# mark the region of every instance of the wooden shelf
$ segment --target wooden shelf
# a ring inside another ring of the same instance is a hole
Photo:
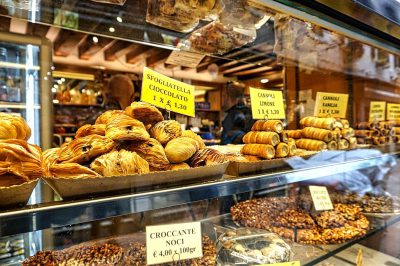
[[[67,103],[54,103],[53,102],[54,106],[63,107],[93,107],[100,108],[104,106],[100,104],[83,104]]]

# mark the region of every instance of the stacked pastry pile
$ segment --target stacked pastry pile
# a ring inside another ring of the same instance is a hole
[[[343,150],[356,148],[357,140],[354,136],[354,130],[349,126],[349,122],[344,119],[326,118],[310,117],[312,116],[303,118],[300,120],[301,130],[292,130],[286,131],[288,136],[296,138],[296,144],[298,148],[314,151],[319,151],[328,149],[331,150]]]
[[[398,143],[400,138],[400,121],[383,121],[381,122],[361,122],[357,124],[355,132],[355,136],[357,137],[357,143],[359,144],[378,145],[390,143]]]
[[[134,102],[124,111],[108,111],[99,116],[94,125],[85,125],[78,130],[73,141],[59,148],[51,149],[44,152],[44,169],[46,177],[76,178],[104,176],[121,176],[147,173],[151,171],[161,171],[175,169],[182,169],[220,163],[225,161],[224,155],[215,150],[206,148],[201,138],[190,130],[182,131],[181,126],[177,121],[164,119],[160,111],[155,107],[143,102]]]
[[[21,264],[24,266],[29,266],[44,265],[48,266],[69,265],[111,265],[137,266],[146,265],[146,246],[142,243],[121,239],[114,239],[106,242],[89,245],[82,244],[58,251],[41,251],[26,260]],[[216,252],[214,244],[209,237],[203,235],[203,257],[189,260],[184,260],[173,263],[164,264],[162,265],[197,266],[214,266],[216,259]]]
[[[248,132],[243,138],[244,145],[241,151],[241,153],[245,155],[256,156],[264,159],[283,158],[288,156],[292,156],[296,154],[296,148],[295,141],[287,136],[283,131],[283,125],[281,121],[277,120],[257,120],[252,127],[252,131]]]
[[[361,208],[358,205],[334,204],[334,210],[318,212],[313,211],[308,207],[296,198],[262,198],[245,201],[237,204],[231,208],[232,219],[245,226],[269,230],[283,237],[300,243],[309,244],[332,244],[345,242],[365,235],[370,223],[361,212]]]
[[[31,135],[31,130],[24,119],[19,116],[4,113],[0,113],[0,187],[7,187],[15,185],[19,185],[40,178],[42,174],[41,163],[41,150],[38,146],[29,144],[27,142]]]

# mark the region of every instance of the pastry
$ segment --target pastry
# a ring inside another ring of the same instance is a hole
[[[53,149],[48,149],[43,152],[42,159],[42,164],[43,176],[46,177],[51,177],[50,171],[49,170],[50,166],[56,163],[58,158],[58,152],[60,148],[51,148]]]
[[[172,139],[172,140],[168,142],[165,148],[165,152],[169,161],[172,163],[181,163],[188,160],[189,159],[198,151],[199,147],[199,145],[197,141],[191,138],[185,137],[180,137],[178,138]]]
[[[131,117],[140,121],[145,125],[152,125],[156,124],[156,123],[164,120],[164,118],[162,114],[156,107],[144,102],[133,102],[132,104],[125,109],[125,113]]]
[[[288,133],[285,133],[284,131],[279,134],[280,137],[280,141],[286,143],[288,142],[288,138],[289,138],[287,134]]]
[[[173,120],[167,120],[156,123],[150,130],[150,133],[151,137],[156,139],[163,145],[167,144],[170,140],[180,137],[182,135],[182,131],[181,126],[177,121]]]
[[[287,134],[288,138],[290,138],[297,139],[302,138],[302,130],[285,130],[283,131]]]
[[[238,162],[254,162],[262,160],[259,157],[251,155],[226,155],[225,157],[227,161]]]
[[[327,149],[330,150],[336,150],[338,149],[338,145],[336,141],[333,140],[327,143]]]
[[[28,162],[36,164],[40,167],[41,163],[41,151],[37,146],[28,144],[26,141],[18,139],[5,139],[0,141],[0,161],[13,162]]]
[[[355,132],[354,131],[352,128],[349,128],[345,129],[345,128],[341,130],[341,134],[343,138],[348,139],[351,137],[353,137]]]
[[[259,157],[266,159],[271,159],[275,157],[275,150],[273,146],[268,144],[245,144],[241,150],[241,153],[247,155],[251,155]]]
[[[295,156],[297,153],[297,149],[296,144],[294,139],[290,138],[289,137],[288,141],[289,153],[288,155],[291,156]]]
[[[289,148],[288,144],[282,142],[280,143],[276,146],[275,157],[278,158],[283,158],[288,156],[290,150],[289,149]]]
[[[209,148],[205,148],[198,151],[197,151],[189,161],[189,165],[192,167],[197,167],[211,165],[217,164],[221,164],[225,162],[225,155],[222,153],[214,149]]]
[[[104,124],[106,125],[113,120],[113,117],[117,115],[125,114],[126,113],[122,110],[110,110],[108,111],[107,111],[102,114],[96,119],[95,124]]]
[[[50,176],[48,177],[61,178],[71,179],[92,178],[99,177],[99,175],[95,172],[87,167],[81,165],[77,163],[63,163],[61,164],[55,164],[50,166],[49,168]]]
[[[357,129],[362,130],[372,130],[378,127],[379,124],[372,122],[361,122],[356,125],[356,126]]]
[[[364,137],[368,138],[372,137],[372,132],[374,131],[368,130],[355,130],[354,135],[357,137]]]
[[[299,148],[308,150],[313,151],[319,151],[327,149],[327,144],[324,142],[319,140],[309,139],[300,139],[296,140],[296,146]]]
[[[283,130],[283,123],[279,120],[257,120],[253,125],[251,129],[253,131],[273,131],[277,133],[281,133]]]
[[[188,164],[183,162],[184,163],[174,164],[170,164],[169,169],[170,170],[178,170],[189,169],[191,168]]]
[[[100,175],[108,177],[109,176],[122,176],[138,174],[142,174],[149,173],[149,165],[147,161],[140,157],[137,153],[128,151],[121,149],[123,150],[109,152],[111,153],[104,154],[97,158],[90,164],[90,168]]]
[[[115,115],[112,120],[107,124],[106,128],[106,132],[105,136],[113,140],[123,140],[140,141],[144,141],[149,140],[150,136],[145,127],[143,123],[138,120],[134,119],[127,115],[124,114],[120,115]]]
[[[30,128],[24,119],[20,116],[6,113],[1,113],[0,111],[0,139],[16,139],[27,140],[30,138],[31,134],[31,130]]]
[[[345,139],[340,139],[338,142],[338,149],[341,150],[345,150],[349,148],[349,142]]]
[[[251,131],[247,133],[246,133],[244,137],[243,138],[243,142],[247,144],[253,143],[254,144],[268,144],[274,146],[275,146],[280,142],[280,138],[278,134],[279,133],[273,132],[255,131]]]
[[[207,146],[204,143],[203,139],[201,137],[191,130],[185,130],[183,131],[181,136],[184,137],[188,137],[193,139],[197,141],[199,144],[200,149],[203,149]]]
[[[332,130],[333,129],[336,122],[336,119],[334,118],[324,118],[314,117],[308,116],[310,117],[305,117],[300,120],[300,125],[302,125],[304,127],[314,127],[323,129]]]
[[[91,125],[88,124],[83,126],[78,129],[75,135],[75,139],[91,135],[96,135],[105,136],[106,126],[105,124],[101,124]]]
[[[90,161],[91,159],[108,152],[115,146],[112,140],[103,136],[95,135],[91,135],[85,137],[79,138],[72,141],[67,145],[61,148],[57,151],[58,156],[57,163],[84,163]]]
[[[346,119],[340,119],[340,121],[342,124],[344,129],[350,128],[350,125],[348,120]]]
[[[306,127],[302,129],[302,135],[305,138],[320,140],[326,142],[332,141],[331,140],[333,139],[333,135],[331,131],[329,130],[319,128],[311,127]]]

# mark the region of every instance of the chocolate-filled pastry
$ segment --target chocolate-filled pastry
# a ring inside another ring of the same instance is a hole
[[[195,140],[191,138],[185,137],[179,137],[168,142],[165,148],[165,152],[169,161],[172,163],[180,163],[185,161],[189,159],[198,151],[199,147],[198,142]]]
[[[206,146],[202,138],[194,132],[191,130],[185,130],[183,131],[181,136],[183,137],[187,137],[191,138],[195,140],[199,143],[199,147],[200,149],[204,149]]]
[[[78,129],[75,135],[75,139],[91,135],[96,135],[105,136],[106,126],[105,124],[98,124],[94,125],[86,124]]]
[[[61,178],[75,179],[86,178],[90,178],[99,177],[99,175],[95,172],[87,167],[81,165],[77,163],[63,163],[61,164],[55,164],[50,166],[49,169],[50,175],[52,175],[48,177]]]
[[[117,115],[125,114],[125,111],[121,110],[110,110],[108,111],[107,111],[102,114],[96,119],[95,124],[106,124],[106,125],[113,120],[113,117]]]
[[[90,168],[100,175],[105,176],[120,176],[149,173],[149,165],[147,161],[140,157],[137,153],[124,150],[114,151],[103,155],[97,158],[90,164]]]
[[[268,144],[245,144],[241,150],[241,153],[247,155],[251,155],[260,157],[266,159],[271,159],[275,157],[275,150],[273,146]]]
[[[156,139],[163,145],[167,144],[170,140],[180,137],[182,135],[182,131],[181,126],[177,121],[173,120],[166,120],[160,122],[156,124],[150,129],[150,133],[151,137]]]
[[[72,140],[67,146],[62,147],[58,152],[58,156],[57,163],[84,163],[90,161],[91,159],[108,152],[113,149],[114,145],[112,140],[103,136],[95,135],[92,135]]]
[[[251,129],[253,131],[273,131],[277,133],[281,133],[283,130],[283,123],[279,120],[257,120],[253,125]]]
[[[112,121],[109,122],[106,127],[106,132],[105,136],[113,140],[125,140],[140,141],[144,141],[149,140],[150,136],[145,127],[143,123],[136,119],[134,119],[127,115],[123,114],[124,115],[117,115],[113,117]]]
[[[121,147],[129,151],[136,152],[140,156],[146,160],[149,164],[151,170],[154,171],[164,170],[168,168],[170,164],[166,155],[164,148],[156,139],[150,138],[149,140],[141,142],[129,142],[121,145]]]
[[[225,162],[225,155],[222,153],[214,149],[208,148],[198,150],[195,154],[189,161],[189,165],[192,167],[197,167],[211,165],[217,164],[221,164]]]
[[[156,123],[164,120],[162,113],[154,106],[151,105],[145,102],[132,102],[130,106],[129,106],[125,109],[125,113],[131,117],[140,121],[145,125],[152,125],[156,124]]]
[[[288,144],[282,142],[280,143],[276,146],[276,148],[275,157],[280,158],[282,158],[287,157],[287,156],[289,153],[290,152]]]
[[[183,162],[184,163],[174,164],[170,164],[169,169],[170,170],[178,170],[189,169],[191,168],[188,164]]]
[[[278,134],[279,133],[273,132],[255,131],[251,131],[247,133],[246,133],[244,137],[243,136],[243,141],[246,145],[251,143],[256,144],[268,144],[274,146],[275,146],[280,142],[280,138]]]
[[[23,118],[17,115],[10,114],[6,113],[0,113],[0,139],[16,139],[27,140],[30,138],[31,134],[31,129]]]

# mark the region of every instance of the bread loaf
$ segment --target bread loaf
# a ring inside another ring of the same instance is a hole
[[[247,155],[252,155],[260,157],[266,159],[271,159],[275,157],[275,150],[273,146],[268,144],[245,144],[241,150],[241,153]]]
[[[247,144],[253,143],[254,144],[268,144],[274,146],[278,144],[280,139],[278,134],[275,132],[252,131],[251,131],[250,130],[243,138],[243,142]]]

